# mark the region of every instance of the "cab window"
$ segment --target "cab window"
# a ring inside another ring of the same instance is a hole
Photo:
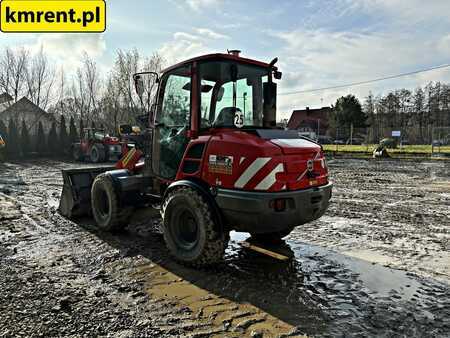
[[[184,66],[176,69],[168,74],[162,79],[161,104],[156,116],[156,120],[154,151],[154,171],[160,176],[167,179],[174,179],[176,175],[186,148],[188,143],[187,132],[190,126],[191,85],[191,74],[189,66]]]

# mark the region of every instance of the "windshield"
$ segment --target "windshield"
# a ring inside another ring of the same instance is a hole
[[[243,127],[263,127],[263,83],[268,82],[268,69],[250,65],[245,65],[229,61],[223,61],[221,62],[213,61],[200,64],[201,96],[201,128],[220,127],[242,128]]]
[[[107,135],[103,132],[95,132],[94,135],[95,138],[99,140],[101,140],[110,135]]]

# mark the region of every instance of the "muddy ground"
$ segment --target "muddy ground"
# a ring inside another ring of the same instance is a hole
[[[91,220],[69,221],[57,214],[56,209],[62,185],[60,170],[75,164],[51,161],[0,164],[0,336],[17,336],[212,337],[285,337],[289,336],[346,337],[446,337],[450,335],[450,234],[450,162],[418,162],[347,160],[331,160],[329,164],[335,186],[332,204],[324,218],[295,230],[277,250],[293,257],[287,264],[245,249],[238,244],[248,235],[234,233],[224,263],[209,271],[197,271],[180,266],[170,259],[158,230],[158,219],[138,214],[122,234],[103,234],[96,231]]]

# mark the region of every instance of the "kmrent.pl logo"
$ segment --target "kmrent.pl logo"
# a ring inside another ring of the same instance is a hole
[[[104,32],[106,28],[106,5],[104,0],[73,0],[69,1],[51,0],[0,0],[0,30],[3,32]]]

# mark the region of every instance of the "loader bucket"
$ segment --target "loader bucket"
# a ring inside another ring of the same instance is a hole
[[[59,206],[59,213],[68,218],[84,216],[91,214],[91,188],[94,180],[99,174],[116,169],[113,167],[97,167],[95,168],[86,168],[62,170],[63,180],[63,189]]]

